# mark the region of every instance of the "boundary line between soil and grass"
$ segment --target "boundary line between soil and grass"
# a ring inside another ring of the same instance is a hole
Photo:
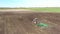
[[[34,12],[41,12],[52,13],[60,13],[60,7],[33,7],[29,8],[0,8],[0,12],[2,10],[17,10],[17,11],[22,9],[26,10],[30,10]]]

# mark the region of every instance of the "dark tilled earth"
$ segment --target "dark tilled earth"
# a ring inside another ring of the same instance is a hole
[[[27,11],[27,13],[25,12],[26,13],[20,12],[0,12],[0,34],[60,34],[60,13],[38,13],[34,12],[36,13],[32,12],[28,13]],[[49,24],[49,26],[52,26],[50,27],[45,29],[41,29],[41,28],[33,24],[35,23],[32,23],[32,20],[35,18],[37,17],[41,22]]]

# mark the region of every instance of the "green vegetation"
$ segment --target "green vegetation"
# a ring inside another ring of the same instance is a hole
[[[54,7],[56,8],[28,8],[35,11],[44,12],[60,12],[60,8]]]

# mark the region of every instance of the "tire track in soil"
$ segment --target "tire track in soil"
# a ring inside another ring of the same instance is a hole
[[[14,19],[14,22],[12,18],[15,18],[13,17],[9,17],[11,18],[7,17],[5,18],[9,18],[7,20],[7,26],[8,30],[7,31],[8,33],[6,34],[14,34],[15,33],[16,34],[17,33],[17,29],[19,34],[20,33],[24,34],[22,33],[26,34],[24,33],[28,34],[27,33],[30,34],[28,33],[33,34],[37,34],[35,31],[37,30],[33,30],[36,28],[32,28],[31,23],[29,23],[26,21],[27,22],[26,24],[24,20],[22,23],[18,20]],[[17,25],[16,23],[17,21]],[[16,33],[15,31],[16,29]],[[39,34],[39,32],[37,33]],[[10,24],[10,22],[11,22],[11,23]],[[19,22],[20,22],[20,23],[19,24]],[[14,26],[14,24],[15,24],[15,25]],[[28,25],[28,26],[27,27],[27,25]],[[34,27],[34,26],[33,25],[33,27]],[[18,29],[18,28],[19,28],[20,29]],[[27,31],[28,32],[26,32],[26,31]]]
[[[7,27],[7,31],[8,33],[6,34],[26,34],[26,32],[24,28],[21,24],[17,24],[20,23],[16,20],[12,19],[12,17],[6,17],[7,19],[7,24],[6,22]]]
[[[2,19],[4,19],[0,14],[0,34],[4,34],[5,32],[5,28],[4,30],[5,26],[5,20]]]
[[[37,28],[33,26],[35,25],[30,24],[33,23],[28,21],[24,21],[21,23],[22,25],[26,30],[28,34],[39,34],[41,32],[37,32],[35,29]]]

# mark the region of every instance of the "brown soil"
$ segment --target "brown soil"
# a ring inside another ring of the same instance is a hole
[[[25,12],[26,13],[20,12],[0,12],[0,34],[60,34],[60,13],[38,13],[34,12],[36,13],[32,12],[28,13],[27,11],[27,13]],[[45,28],[47,29],[42,29],[39,27],[38,27],[32,23],[32,21],[35,17],[39,18],[40,21],[48,24],[53,27]]]

